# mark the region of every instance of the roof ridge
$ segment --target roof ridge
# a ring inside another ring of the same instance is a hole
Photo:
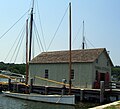
[[[57,51],[43,52],[37,56],[33,59],[32,60],[30,63],[68,63],[69,59],[69,53],[68,51],[70,50],[66,50],[62,51]],[[99,48],[95,49],[84,49],[72,50],[72,62],[94,62],[103,51],[107,49],[104,48]]]
[[[90,50],[94,50],[103,49],[104,50],[106,48],[91,48],[89,49],[74,49],[71,51],[82,51],[85,50],[83,51]],[[53,51],[43,52],[41,53],[46,53],[59,52],[68,52],[70,50],[61,50],[57,51]]]

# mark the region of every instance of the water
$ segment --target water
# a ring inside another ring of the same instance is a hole
[[[0,82],[8,82],[8,79],[4,78],[0,78]]]
[[[0,109],[75,109],[75,107],[74,106],[62,105],[58,105],[46,103],[37,102],[24,100],[13,98],[5,96],[2,94],[0,94]]]
[[[9,97],[5,96],[2,94],[0,94],[0,109],[88,109],[88,107],[91,107],[91,104],[85,103],[87,104],[81,103],[78,104],[80,105],[74,106],[65,105],[55,104],[44,103],[40,102],[30,101],[19,99]]]
[[[30,101],[19,99],[9,97],[5,96],[1,93],[0,96],[0,109],[88,109],[88,107],[92,107],[96,105],[97,104],[89,103],[80,103],[76,106],[63,105],[57,104],[44,103],[40,102]],[[8,79],[6,79],[0,78],[0,82],[8,82]]]

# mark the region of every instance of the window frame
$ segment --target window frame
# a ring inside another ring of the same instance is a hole
[[[45,73],[44,78],[48,79],[49,77],[49,70],[47,69],[45,69]]]

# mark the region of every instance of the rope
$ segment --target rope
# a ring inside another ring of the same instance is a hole
[[[48,79],[36,76],[34,77],[45,81],[46,81],[58,84],[69,86],[69,84],[66,84],[62,82],[60,82],[53,80]]]
[[[39,8],[38,4],[38,1],[36,0],[37,4],[37,8],[38,12],[37,10],[38,14],[39,20],[41,31],[43,39],[43,43],[45,47],[45,51],[46,51],[46,47],[45,38],[43,30],[42,22],[41,21],[40,12],[38,6]]]
[[[47,50],[48,51],[56,35],[60,27],[65,16],[67,12],[68,8],[67,6],[67,9],[66,9],[64,14],[56,30],[50,43]]]
[[[20,35],[20,37],[16,46],[13,53],[11,58],[10,61],[10,63],[17,52],[17,48],[18,50],[21,44],[21,42],[24,36],[21,35],[22,33],[23,35],[23,31],[21,29]],[[13,60],[15,61],[17,59]],[[16,58],[18,57],[14,57]]]
[[[39,43],[41,44],[38,43],[39,46],[40,44],[43,51],[44,51],[44,49],[41,41],[40,36],[37,29],[35,22],[34,23],[35,28],[33,28],[37,31],[35,31],[37,42],[41,42]],[[39,40],[40,41],[38,41],[38,40]]]
[[[27,12],[28,14],[29,9],[22,17],[19,18],[21,19],[17,19],[19,20],[15,22],[4,34],[0,36],[0,40],[1,39],[14,27],[26,14]]]
[[[21,36],[22,36],[22,37],[19,44],[18,49],[16,52],[16,54],[14,62],[15,63],[18,55],[20,51],[20,48],[24,38],[24,34],[23,36],[24,32],[24,30]]]

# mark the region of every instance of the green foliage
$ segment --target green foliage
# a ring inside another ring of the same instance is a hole
[[[112,105],[105,108],[103,109],[120,109],[120,104],[116,105]]]
[[[118,109],[114,106],[110,106],[105,108],[103,109]]]
[[[17,64],[11,63],[13,64],[8,63],[6,64],[2,62],[0,62],[0,70],[7,70],[12,72],[15,73],[21,74],[25,74],[25,70],[26,68],[25,64]]]
[[[111,75],[115,75],[113,76],[115,77],[119,80],[117,81],[120,81],[120,66],[116,66],[112,68],[112,69]]]

